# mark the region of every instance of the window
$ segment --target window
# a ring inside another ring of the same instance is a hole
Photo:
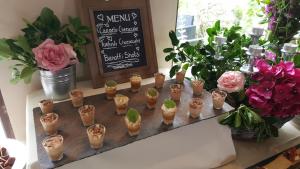
[[[243,30],[246,32],[250,30],[254,24],[258,24],[260,18],[255,17],[258,10],[258,6],[255,0],[178,0],[178,13],[177,18],[176,31],[177,35],[180,40],[189,41],[196,41],[206,36],[206,29],[211,26],[212,26],[215,21],[220,20],[222,27],[226,27],[235,24],[240,24],[244,28],[248,28],[249,30]]]
[[[3,99],[2,94],[0,89],[0,140],[2,140],[2,139],[7,137],[10,138],[15,138],[10,121],[7,113],[5,105]]]

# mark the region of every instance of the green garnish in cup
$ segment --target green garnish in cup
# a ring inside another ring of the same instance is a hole
[[[169,109],[171,108],[175,108],[176,107],[176,103],[172,100],[171,99],[168,99],[164,100],[164,106]]]
[[[158,93],[158,91],[156,89],[152,88],[148,88],[147,93],[149,96],[156,97]]]
[[[117,85],[117,82],[113,80],[108,80],[107,82],[106,80],[106,84],[105,82],[106,86],[111,87],[113,87]]]
[[[130,108],[127,113],[126,116],[130,122],[134,123],[138,120],[139,116],[139,114],[137,110],[133,108]]]

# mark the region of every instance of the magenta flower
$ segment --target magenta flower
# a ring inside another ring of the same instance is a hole
[[[279,64],[271,66],[264,60],[258,60],[256,64],[259,71],[251,77],[258,83],[253,84],[246,90],[246,94],[248,97],[249,104],[256,109],[260,110],[261,115],[266,116],[287,117],[296,115],[300,114],[300,69],[295,68],[293,62],[280,62]]]

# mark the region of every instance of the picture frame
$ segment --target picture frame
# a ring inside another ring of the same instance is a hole
[[[158,70],[156,53],[150,5],[150,0],[78,0],[77,6],[78,4],[81,19],[84,24],[92,28],[92,33],[87,36],[93,41],[86,47],[86,51],[92,83],[94,88],[99,88],[104,86],[106,80],[114,80],[119,83],[128,82],[131,74],[139,73],[144,78],[152,77]]]

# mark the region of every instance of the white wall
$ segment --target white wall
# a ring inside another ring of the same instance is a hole
[[[77,16],[77,11],[75,5],[75,0],[0,0],[0,38],[6,37],[7,38],[11,38],[21,33],[20,29],[25,26],[21,18],[25,18],[32,21],[39,15],[41,9],[46,6],[54,10],[57,16],[61,18],[63,22],[67,20],[67,16]],[[25,117],[25,113],[26,95],[31,91],[40,89],[41,87],[39,80],[38,73],[35,74],[32,83],[28,85],[21,83],[15,85],[9,84],[10,72],[9,67],[13,62],[3,61],[5,62],[0,62],[0,88],[3,94],[4,99],[10,118],[17,139],[25,142],[25,126],[26,122]],[[170,65],[164,62],[164,55],[162,51],[163,48],[170,46],[168,35],[168,31],[175,28],[175,23],[177,4],[177,0],[150,0],[152,9],[153,26],[155,37],[159,67],[166,67]],[[79,67],[79,74],[80,78],[88,76],[86,65]]]

